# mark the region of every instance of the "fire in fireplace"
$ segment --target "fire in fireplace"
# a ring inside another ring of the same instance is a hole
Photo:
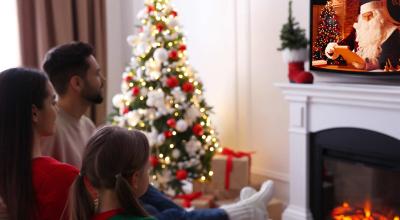
[[[314,219],[323,220],[399,220],[400,212],[400,141],[389,136],[373,131],[355,128],[335,128],[310,134],[310,159],[309,163],[310,175],[310,206]]]
[[[400,216],[392,214],[395,212],[391,211],[390,212],[386,214],[382,213],[382,211],[376,210],[372,207],[371,208],[371,204],[367,199],[364,206],[362,207],[352,207],[349,203],[345,202],[340,206],[336,207],[332,210],[331,215],[332,219],[337,220],[400,220]]]

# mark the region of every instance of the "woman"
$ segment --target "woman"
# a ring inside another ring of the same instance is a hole
[[[45,74],[35,70],[20,68],[11,68],[0,73],[0,196],[3,203],[3,207],[6,211],[10,220],[29,220],[33,219],[48,220],[59,219],[65,207],[69,188],[79,171],[74,167],[59,162],[52,158],[41,156],[40,141],[41,137],[52,135],[54,131],[54,124],[56,117],[56,96],[53,88]]]

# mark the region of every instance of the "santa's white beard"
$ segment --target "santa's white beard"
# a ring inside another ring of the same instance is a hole
[[[357,54],[363,58],[364,60],[368,59],[369,63],[374,65],[378,64],[378,58],[381,52],[381,45],[385,36],[385,24],[386,26],[385,20],[380,9],[373,10],[373,17],[368,21],[364,20],[361,15],[359,15],[357,23],[354,24],[354,28],[356,29],[356,40],[358,43],[358,47]]]

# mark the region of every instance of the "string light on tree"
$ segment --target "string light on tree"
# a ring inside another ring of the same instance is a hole
[[[179,24],[179,14],[167,0],[145,0],[145,8],[138,13],[137,17],[140,22],[137,35],[129,36],[127,41],[133,48],[133,56],[129,65],[123,74],[121,92],[113,98],[114,112],[110,117],[113,124],[142,130],[147,136],[151,147],[150,163],[152,167],[152,178],[156,187],[165,192],[183,193],[183,181],[197,179],[201,181],[207,181],[214,173],[210,170],[211,164],[211,159],[217,148],[218,139],[209,119],[211,108],[206,102],[203,96],[203,84],[198,78],[196,73],[189,64],[187,56],[187,45]]]

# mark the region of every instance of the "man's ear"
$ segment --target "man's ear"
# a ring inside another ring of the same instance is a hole
[[[84,83],[81,77],[77,75],[75,75],[71,77],[69,83],[70,87],[74,90],[79,92],[83,89]]]
[[[32,105],[32,122],[34,123],[38,123],[39,119],[39,109],[34,105]]]

